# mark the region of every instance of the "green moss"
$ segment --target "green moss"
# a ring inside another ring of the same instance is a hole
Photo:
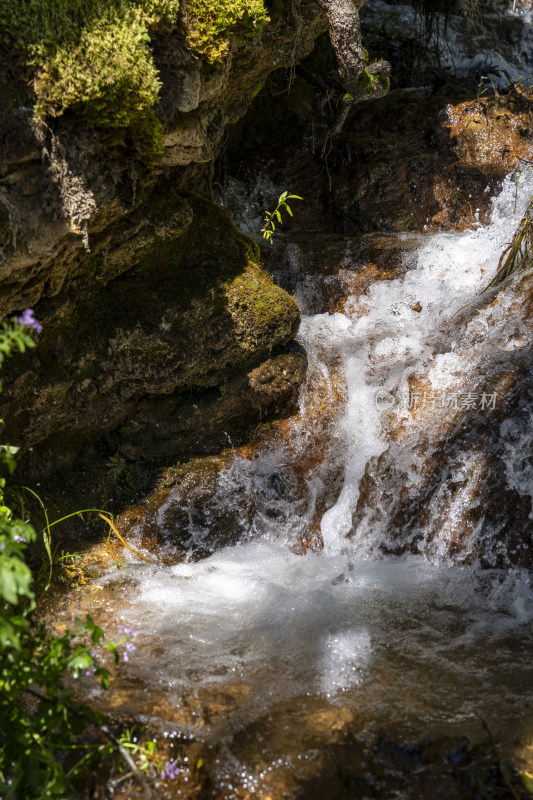
[[[229,309],[236,327],[240,331],[241,345],[244,352],[256,350],[258,341],[274,340],[276,345],[288,343],[298,332],[300,317],[296,302],[283,290],[274,284],[270,275],[262,270],[257,263],[249,262],[247,269],[235,278],[226,283],[225,291]]]
[[[385,93],[389,91],[390,85],[390,80],[388,77],[384,77],[370,73],[365,67],[358,79],[358,85],[363,92],[368,92],[381,86],[385,91]],[[344,100],[348,101],[345,96]]]
[[[263,29],[269,20],[262,0],[184,0],[183,9],[187,31],[187,41],[190,47],[200,53],[211,62],[218,60],[227,52],[229,42],[228,37],[229,32],[237,25],[242,26],[247,33],[252,36],[258,35]]]
[[[114,143],[135,146],[138,156],[149,162],[162,153],[162,128],[151,109],[157,100],[161,85],[149,45],[150,39],[149,31],[175,25],[179,8],[179,0],[93,0],[90,4],[83,0],[20,0],[16,4],[0,4],[0,43],[9,50],[22,54],[31,70],[36,98],[35,109],[37,117],[58,116],[71,109],[92,126],[111,131]]]
[[[366,90],[370,89],[379,82],[379,78],[376,76],[368,72],[365,67],[359,77],[358,82],[361,89]]]
[[[252,89],[251,98],[251,99],[255,99],[255,98],[259,93],[263,87],[265,82],[264,79],[258,79],[255,83]]]
[[[211,62],[221,58],[227,50],[229,33],[238,24],[252,35],[260,32],[268,20],[262,0],[90,0],[18,0],[14,3],[0,2],[0,45],[22,57],[30,70],[36,98],[35,109],[37,116],[58,116],[71,109],[93,127],[110,131],[114,142],[126,145],[134,144],[140,157],[149,163],[162,153],[162,128],[152,109],[158,99],[161,84],[150,45],[152,35],[183,24],[188,45]]]

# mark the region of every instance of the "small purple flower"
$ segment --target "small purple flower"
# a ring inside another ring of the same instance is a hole
[[[119,632],[126,635],[130,635],[133,634],[133,629],[129,627],[120,624],[119,628]]]
[[[83,674],[87,677],[93,677],[97,668],[98,669],[100,665],[97,658],[93,651],[89,651],[90,656],[92,660],[92,664],[88,666],[85,670]]]
[[[26,543],[26,539],[21,536],[17,534],[15,534],[14,537],[13,536],[15,542],[20,543]]]
[[[35,318],[33,309],[28,308],[25,309],[20,317],[18,317],[18,322],[21,324],[34,329],[37,333],[41,334],[43,327]]]
[[[123,655],[123,661],[125,662],[129,662],[129,658],[127,652],[124,652]]]
[[[137,648],[136,647],[133,643],[129,642],[126,645],[126,649],[128,652],[132,652],[136,651]]]
[[[161,774],[161,779],[167,779],[172,780],[176,779],[179,774],[181,770],[176,766],[176,761],[167,761],[165,766]]]

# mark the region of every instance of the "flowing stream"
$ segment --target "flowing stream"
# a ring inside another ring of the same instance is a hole
[[[157,564],[146,565],[130,554],[126,568],[108,571],[99,581],[97,617],[138,628],[137,649],[114,690],[115,705],[142,711],[141,718],[173,737],[192,737],[208,744],[213,757],[208,765],[212,797],[460,797],[439,782],[413,790],[416,759],[405,743],[487,740],[486,723],[502,754],[529,759],[533,746],[533,589],[525,558],[531,543],[533,397],[527,391],[531,326],[516,290],[478,299],[533,192],[533,172],[507,179],[493,206],[491,223],[475,230],[403,238],[406,251],[397,277],[367,281],[365,292],[353,283],[364,266],[344,255],[345,297],[335,313],[304,315],[300,336],[309,357],[308,382],[302,393],[300,414],[246,457],[238,452],[219,474],[201,515],[178,489],[171,491],[156,515],[163,538]],[[375,766],[364,747],[384,740],[402,744],[403,771],[411,773],[411,790]],[[177,534],[171,511],[182,504],[190,556],[172,560]],[[359,772],[360,789],[338,788],[340,765]],[[209,531],[225,518],[230,544],[213,545]],[[304,307],[312,286],[303,275],[298,291]],[[330,790],[304,788],[327,773]],[[350,756],[339,746],[351,736]],[[482,493],[488,480],[490,497]]]

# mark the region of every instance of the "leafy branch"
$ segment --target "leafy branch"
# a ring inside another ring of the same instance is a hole
[[[302,200],[303,198],[299,196],[290,194],[286,191],[280,195],[276,208],[271,212],[265,210],[265,215],[263,228],[260,230],[263,237],[272,243],[272,236],[276,229],[275,220],[280,224],[283,224],[281,213],[282,209],[285,209],[290,216],[294,216],[291,209],[287,202],[288,199],[295,199]]]

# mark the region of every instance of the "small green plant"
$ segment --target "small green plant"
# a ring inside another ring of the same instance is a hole
[[[286,200],[293,199],[302,200],[303,198],[299,196],[290,194],[286,191],[280,195],[276,208],[272,212],[266,211],[265,212],[264,224],[260,234],[272,244],[272,238],[276,228],[275,221],[282,225],[282,219],[281,212],[284,208],[292,218],[293,214],[292,211]]]
[[[524,771],[518,771],[518,774],[526,791],[531,795],[533,795],[533,774],[527,771],[523,770]]]
[[[126,461],[118,452],[109,458],[107,462],[107,468],[109,473],[113,480],[117,480],[121,477],[127,466]]]
[[[75,619],[75,630],[68,630],[61,636],[52,634],[36,616],[36,598],[33,576],[24,552],[38,542],[37,532],[26,519],[17,519],[6,500],[6,477],[0,480],[0,796],[5,800],[51,800],[76,795],[87,770],[98,765],[103,757],[119,755],[129,763],[130,756],[108,729],[102,716],[77,702],[72,684],[78,677],[98,681],[104,690],[109,686],[110,671],[102,659],[111,656],[112,662],[127,661],[135,646],[130,640],[136,633],[123,627],[121,640],[117,643],[107,641],[102,630],[88,614],[85,620]],[[36,345],[30,334],[31,328],[38,333],[43,329],[29,308],[20,317],[1,324],[0,331],[0,364],[16,350],[23,351]],[[50,523],[43,504],[46,524],[41,535],[49,564],[45,591],[49,587],[55,556],[51,549],[51,527],[63,520]],[[16,447],[4,444],[0,449],[0,465],[9,476],[14,472]],[[59,559],[72,560],[78,554],[63,554]],[[137,767],[133,763],[133,774],[139,779]],[[91,737],[83,735],[87,729],[92,729]]]
[[[130,754],[134,759],[139,770],[144,773],[151,772],[154,776],[163,771],[165,766],[165,760],[157,755],[157,743],[151,739],[144,742],[139,742],[134,734],[134,728],[129,728],[122,732],[119,740],[121,744]]]

